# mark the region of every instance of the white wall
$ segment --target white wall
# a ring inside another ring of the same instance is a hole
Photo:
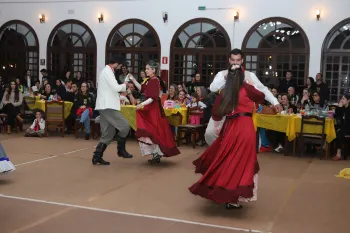
[[[169,0],[111,1],[95,1],[77,2],[70,0],[59,1],[55,0],[35,0],[43,3],[33,3],[29,0],[0,0],[0,26],[10,20],[22,20],[31,25],[37,34],[40,45],[40,58],[46,59],[46,52],[47,40],[52,29],[60,22],[67,19],[76,19],[82,21],[90,27],[97,39],[97,73],[104,66],[105,58],[105,45],[108,36],[113,27],[121,21],[131,18],[139,18],[151,24],[158,33],[161,43],[161,56],[169,56],[171,39],[174,33],[182,24],[191,19],[201,17],[210,18],[216,21],[224,27],[229,35],[233,46],[240,48],[245,35],[250,28],[257,22],[267,17],[284,17],[292,20],[301,26],[307,34],[310,45],[310,58],[309,75],[313,76],[320,71],[320,64],[322,44],[325,37],[331,28],[339,22],[349,17],[350,1],[346,0],[263,0],[186,0],[173,1]],[[216,10],[198,11],[198,6],[205,6],[209,8],[237,8],[240,13],[240,18],[233,31],[233,10]],[[46,23],[40,25],[38,16],[41,12],[46,15]],[[163,23],[162,16],[163,11],[168,12],[169,19],[167,23]],[[97,18],[99,12],[104,13],[104,23],[99,24]],[[317,8],[321,9],[321,20],[317,22],[315,13]],[[161,69],[169,69],[169,64],[162,65]],[[74,14],[68,14],[68,10],[75,10]]]

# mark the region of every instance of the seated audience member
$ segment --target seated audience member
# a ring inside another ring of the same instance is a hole
[[[53,95],[55,94],[53,90],[52,91],[51,86],[50,84],[46,84],[42,93],[41,94],[40,98],[44,100],[47,100],[52,99]]]
[[[62,84],[62,80],[60,79],[56,79],[56,84],[55,82],[56,86],[55,87],[56,93],[59,97],[60,99],[64,99],[66,95],[66,89],[65,85]]]
[[[127,90],[126,94],[127,93],[126,97],[127,97],[129,103],[131,103],[131,105],[137,105],[137,99],[140,99],[141,94],[140,93],[136,88],[133,82],[131,81],[129,81],[127,85]]]
[[[201,123],[201,118],[203,118],[203,109],[205,109],[207,106],[201,101],[200,101],[197,93],[192,93],[191,98],[192,96],[191,102],[185,107],[192,108],[197,108],[199,109],[195,112],[197,113],[201,113],[202,115],[192,115],[188,116],[191,118],[189,120],[190,124],[195,124],[197,125]]]
[[[35,114],[35,119],[32,125],[26,130],[25,137],[40,137],[44,136],[45,132],[45,121],[42,115],[42,112],[40,111],[36,111]]]
[[[64,101],[68,101],[73,103],[70,114],[65,121],[66,123],[67,130],[66,133],[69,134],[73,131],[74,121],[75,123],[76,118],[76,114],[77,108],[78,110],[80,106],[78,102],[78,95],[79,93],[77,85],[73,83],[72,86],[71,91],[69,92],[67,92],[66,100]]]
[[[285,140],[285,133],[274,131],[269,130],[269,131],[266,132],[269,140],[275,147],[275,151],[279,153],[284,151],[283,145]],[[281,97],[281,104],[283,108],[286,113],[292,113],[296,114],[297,113],[297,109],[295,105],[290,104],[290,97],[286,94],[282,94]]]
[[[95,89],[94,85],[92,81],[87,81],[88,87],[89,92],[95,96],[96,98],[96,87]]]
[[[39,94],[40,88],[40,81],[35,81],[34,86],[31,87],[33,88],[31,88],[33,92],[33,93],[35,96]]]
[[[291,100],[289,95],[285,94],[282,94],[281,97],[281,104],[283,108],[284,111],[286,111],[286,113],[292,113],[296,114],[297,112],[297,107],[295,105],[291,104]]]
[[[191,102],[191,98],[187,98],[190,96],[183,90],[181,90],[180,92],[179,90],[178,98],[176,102],[182,107],[187,107],[185,106]]]
[[[23,130],[23,120],[20,115],[20,109],[22,105],[23,101],[23,96],[18,87],[15,81],[10,81],[10,86],[5,92],[2,99],[2,103],[3,107],[2,112],[8,115],[7,120],[8,118],[8,124],[7,133],[9,134],[11,133],[11,129],[15,127],[15,121],[19,122],[20,129]]]
[[[303,94],[301,99],[300,100],[300,105],[305,108],[305,106],[310,105],[310,94],[309,89],[305,88],[303,90]]]
[[[161,98],[161,103],[163,107],[165,101],[167,100],[171,100],[175,101],[177,100],[177,96],[178,92],[177,89],[177,85],[173,84],[171,84],[169,88],[169,93],[167,94],[163,94]]]
[[[277,89],[274,87],[271,88],[271,93],[276,97],[277,97],[278,93]]]
[[[310,102],[310,109],[315,110],[321,110],[325,108],[326,107],[324,103],[324,102],[321,101],[320,94],[319,92],[314,92],[312,96],[312,100]]]
[[[340,100],[339,104],[335,111],[335,117],[337,121],[336,140],[336,144],[337,152],[335,156],[332,159],[336,161],[341,160],[342,156],[341,151],[342,153],[342,147],[345,142],[344,138],[346,135],[350,135],[350,109],[349,105],[350,101],[350,95],[344,95]]]
[[[93,110],[95,106],[95,100],[93,95],[88,92],[87,82],[82,82],[81,85],[81,91],[77,96],[77,102],[76,106],[78,106],[78,108],[76,111],[76,115],[81,118],[80,119],[79,123],[84,126],[85,132],[85,140],[89,140],[90,136],[90,120],[93,116]]]
[[[288,88],[288,95],[290,99],[291,104],[295,106],[296,106],[296,105],[299,101],[299,97],[295,92],[295,88],[291,86],[291,87]]]

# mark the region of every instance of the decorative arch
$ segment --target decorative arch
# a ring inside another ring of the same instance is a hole
[[[9,81],[9,79],[20,78],[23,82],[26,70],[30,70],[31,74],[34,78],[38,78],[39,67],[38,65],[39,47],[39,43],[38,38],[34,30],[30,25],[25,22],[18,20],[13,20],[7,22],[1,26],[0,31],[0,75],[4,81]]]
[[[350,75],[350,18],[347,18],[334,26],[329,32],[326,36],[322,48],[322,52],[321,69],[323,73],[323,78],[329,87],[330,91],[329,99],[333,101],[338,101],[344,93],[348,93],[349,89],[350,81],[349,83]]]
[[[69,70],[75,76],[77,72],[81,72],[83,79],[96,81],[97,48],[97,45],[95,37],[92,31],[87,25],[80,21],[71,19],[60,22],[51,32],[48,40],[47,49],[47,69],[49,69],[55,77],[65,77],[65,73]]]
[[[206,18],[197,18],[188,21],[181,26],[175,33],[172,39],[170,55],[170,83],[180,84],[191,80],[191,75],[198,72],[201,76],[202,81],[207,85],[209,85],[216,73],[222,70],[227,69],[228,65],[228,55],[231,49],[230,39],[225,29],[220,24],[213,20]]]
[[[289,19],[278,17],[274,17],[264,19],[258,22],[251,27],[243,40],[242,49],[245,55],[245,68],[256,74],[265,85],[272,84],[278,86],[279,80],[285,77],[287,71],[291,70],[294,78],[296,79],[299,87],[305,86],[305,82],[308,76],[309,60],[310,48],[308,39],[303,29],[296,23]]]
[[[107,40],[106,45],[106,63],[108,58],[112,54],[118,53],[124,55],[128,64],[128,68],[129,72],[133,74],[137,78],[138,78],[140,71],[145,69],[146,64],[150,60],[155,60],[160,62],[161,45],[158,34],[152,26],[146,22],[142,20],[138,19],[129,19],[121,22],[114,27],[110,33]]]

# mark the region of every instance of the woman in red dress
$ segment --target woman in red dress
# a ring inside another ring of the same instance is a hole
[[[149,162],[160,162],[161,156],[168,157],[180,154],[175,142],[171,129],[160,102],[159,92],[160,88],[160,82],[156,75],[158,68],[158,64],[151,60],[146,67],[146,75],[150,78],[141,84],[141,92],[143,92],[145,96],[145,101],[137,105],[136,120],[137,129],[136,132],[136,137],[139,141],[140,148],[142,156],[149,155],[153,155]],[[133,77],[132,80],[136,86],[140,86]]]
[[[252,119],[252,114],[254,102],[262,103],[264,100],[264,94],[254,88],[254,86],[249,84],[244,81],[244,73],[240,67],[233,65],[229,70],[225,87],[217,98],[213,107],[213,118],[217,123],[216,127],[219,132],[219,123],[223,116],[227,116],[225,122],[217,140],[202,154],[203,155],[192,163],[196,166],[195,172],[203,174],[202,178],[196,183],[189,188],[192,193],[214,201],[220,204],[226,203],[226,209],[241,208],[239,201],[250,201],[256,199],[256,188],[257,174],[259,167],[257,160],[256,147],[256,135]]]

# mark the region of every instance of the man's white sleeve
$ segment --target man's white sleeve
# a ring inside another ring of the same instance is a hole
[[[224,87],[224,86],[226,82],[225,77],[225,73],[223,72],[219,72],[219,74],[218,72],[214,78],[213,82],[211,83],[209,88],[211,92],[217,92]]]
[[[266,100],[274,106],[279,104],[278,100],[275,98],[273,94],[269,91],[267,87],[263,85],[254,73],[250,73],[250,77],[254,83],[254,87],[258,90],[265,94],[265,100]]]

